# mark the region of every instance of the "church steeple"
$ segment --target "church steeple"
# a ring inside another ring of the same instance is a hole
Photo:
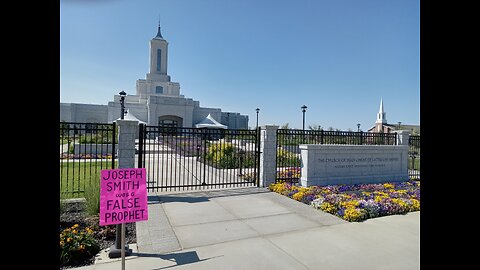
[[[387,122],[386,117],[386,113],[384,111],[383,98],[381,98],[380,106],[379,111],[377,115],[377,118],[376,123],[386,124]]]

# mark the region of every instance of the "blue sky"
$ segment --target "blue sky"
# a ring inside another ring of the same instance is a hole
[[[112,100],[114,95],[123,90],[129,94],[135,94],[136,79],[144,79],[149,67],[149,42],[156,34],[160,15],[163,36],[169,43],[168,72],[173,82],[180,82],[181,94],[199,101],[202,107],[212,107],[248,115],[253,128],[256,120],[255,108],[260,108],[259,125],[288,123],[291,128],[302,128],[302,105],[307,105],[306,126],[313,124],[345,130],[357,130],[357,122],[364,131],[374,124],[382,96],[389,123],[420,124],[420,0],[299,0],[293,1],[277,0],[60,0],[60,102],[106,104]]]

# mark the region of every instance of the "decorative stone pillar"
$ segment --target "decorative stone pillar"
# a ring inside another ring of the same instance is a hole
[[[276,140],[277,130],[280,126],[270,125],[266,125],[261,128],[260,143],[260,152],[261,150],[260,159],[260,187],[268,187],[269,184],[275,183],[276,175]]]
[[[408,130],[399,130],[394,132],[397,133],[397,145],[409,145],[409,137],[410,135]]]
[[[126,120],[117,120],[116,122],[118,126],[118,156],[118,168],[135,168],[135,139],[137,135],[138,131],[138,121]],[[116,226],[116,239],[114,244],[110,248],[109,255],[108,253],[109,258],[117,258],[121,257],[121,232],[122,225],[118,224]],[[128,248],[128,245],[125,245],[125,256],[131,255],[132,250]]]
[[[138,135],[138,121],[126,120],[117,120],[116,122],[119,128],[118,141],[118,168],[135,168],[135,139]]]

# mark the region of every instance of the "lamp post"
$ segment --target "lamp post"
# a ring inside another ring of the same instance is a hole
[[[123,121],[125,114],[125,104],[124,106],[125,100],[126,92],[123,91],[123,90],[119,93],[120,97],[121,113],[121,118]]]
[[[357,132],[360,132],[360,125],[362,124],[358,123],[357,126]]]
[[[122,250],[122,236],[124,233],[124,228],[125,224],[117,224],[116,227],[116,233],[115,244],[110,247],[109,257],[112,258],[117,258],[121,257]],[[125,114],[125,100],[126,92],[122,90],[119,94],[120,96],[121,113],[120,117],[123,121]],[[124,246],[123,248],[125,251],[125,254],[130,254],[130,250],[128,248],[126,251]]]
[[[302,109],[303,117],[303,122],[302,129],[305,130],[305,114],[307,107],[308,106],[304,105],[300,108]]]
[[[258,108],[256,108],[256,128],[258,131],[258,118],[260,109]]]
[[[401,122],[399,120],[398,124],[398,128],[400,131],[401,126]]]

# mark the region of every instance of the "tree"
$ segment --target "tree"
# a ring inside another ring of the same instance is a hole
[[[310,125],[307,127],[311,130],[315,131],[319,131],[323,130],[323,127],[321,125],[313,124],[314,125]]]
[[[289,123],[287,123],[283,125],[279,128],[284,129],[289,129]]]
[[[62,137],[68,135],[69,130],[69,126],[65,121],[61,121],[60,124],[60,136]]]

